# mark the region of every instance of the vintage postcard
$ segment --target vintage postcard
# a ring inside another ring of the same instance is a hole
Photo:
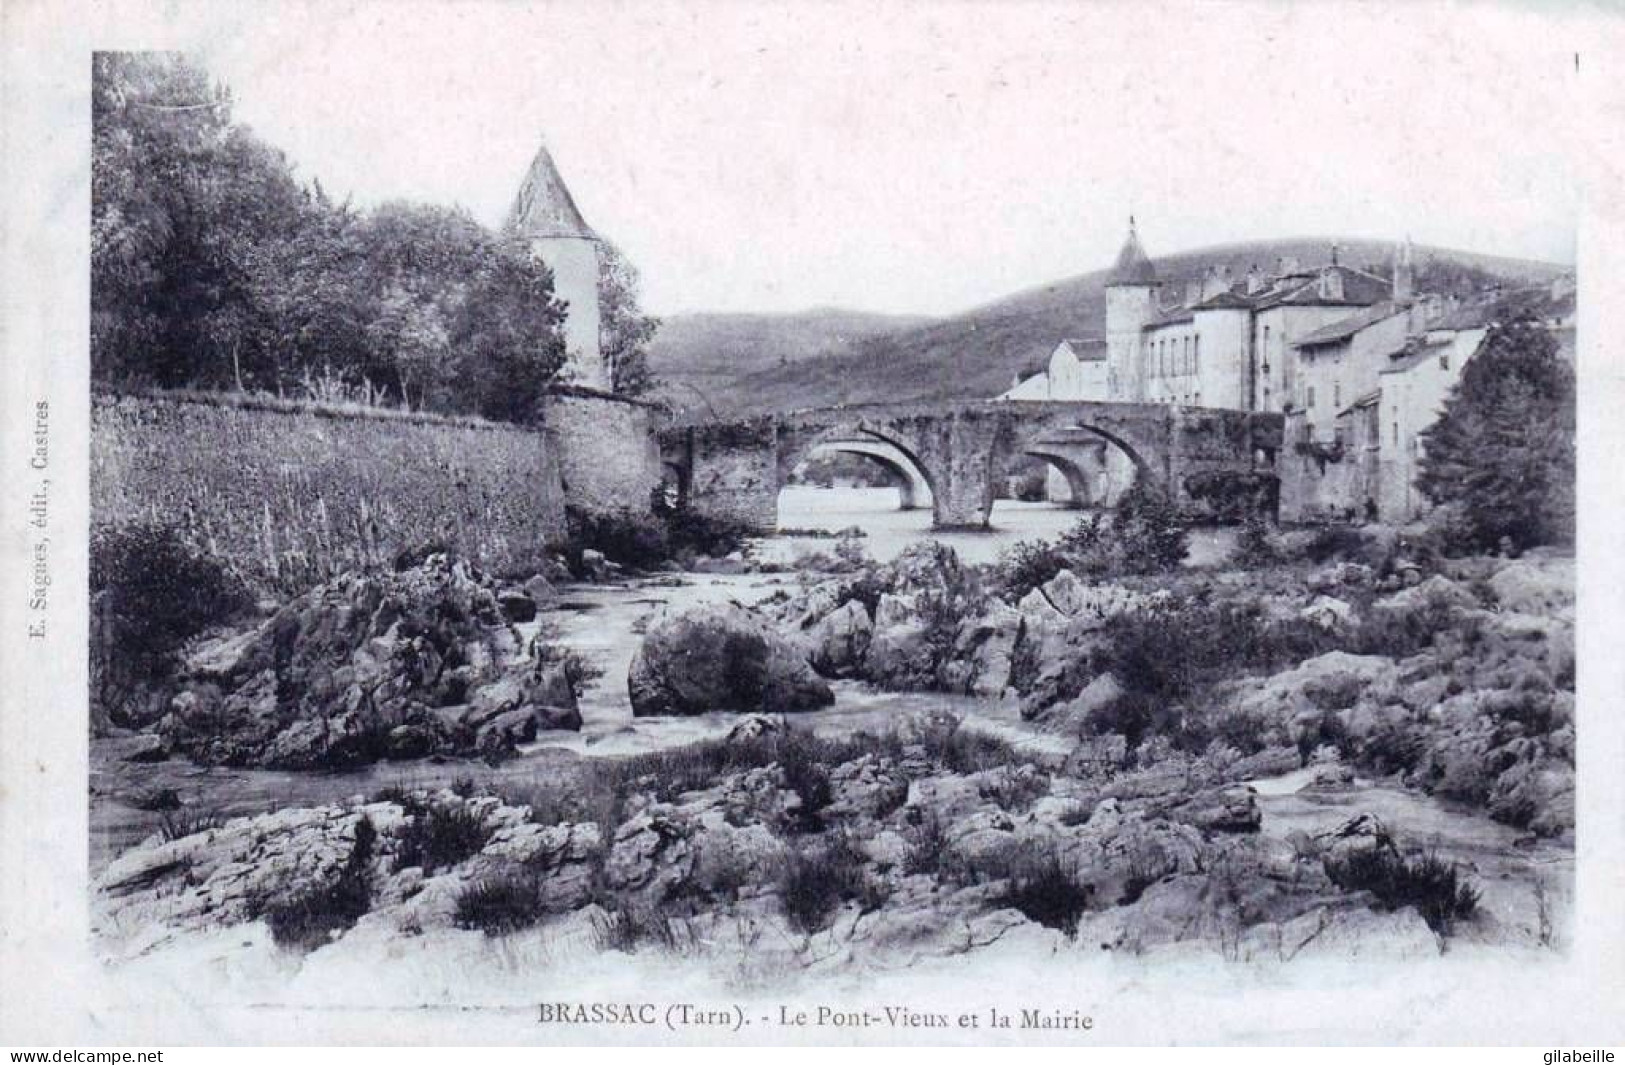
[[[20,1046],[348,1044],[1586,1044],[1625,1040],[1618,651],[1618,277],[1624,19],[1518,4],[345,3],[50,4],[20,0],[4,8],[5,682],[0,755],[0,1043]]]

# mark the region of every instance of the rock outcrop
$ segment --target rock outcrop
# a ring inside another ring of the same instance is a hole
[[[534,736],[539,728],[579,728],[575,691],[560,667],[527,657],[506,608],[490,583],[464,561],[436,555],[402,572],[346,574],[295,599],[259,626],[200,646],[187,660],[179,681],[180,689],[157,728],[168,748],[203,763],[298,769],[335,768],[379,760],[468,753],[500,755]]]
[[[829,705],[834,697],[829,685],[813,671],[800,647],[768,625],[764,619],[734,604],[701,607],[663,619],[650,628],[633,659],[628,676],[628,689],[634,715],[690,715],[721,710],[754,713],[783,713],[803,711]]]

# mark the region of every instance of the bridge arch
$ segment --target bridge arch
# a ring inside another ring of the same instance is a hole
[[[830,452],[863,457],[885,469],[890,475],[899,494],[899,510],[912,510],[928,504],[932,499],[929,481],[917,463],[891,443],[869,436],[859,439],[834,439],[815,444],[806,451],[807,459],[824,452]]]
[[[1076,456],[1065,453],[1062,449],[1035,442],[1023,449],[1023,454],[1041,459],[1047,468],[1059,474],[1066,482],[1069,492],[1068,506],[1076,508],[1087,506],[1097,495],[1098,488],[1090,474]]]
[[[915,445],[902,434],[860,419],[788,431],[780,435],[778,447],[778,485],[782,488],[799,465],[818,451],[827,450],[863,455],[886,467],[898,478],[901,510],[915,509],[929,499],[933,508],[934,519],[938,517],[938,493],[935,472],[920,456]]]
[[[1165,481],[1155,460],[1146,454],[1160,458],[1154,441],[1135,440],[1130,434],[1119,433],[1081,416],[1051,414],[1034,424],[1011,422],[1008,433],[998,442],[996,462],[1017,454],[1037,457],[1059,473],[1066,483],[1072,506],[1112,506],[1136,477],[1143,477],[1158,485]],[[992,505],[988,511],[989,524],[992,519]]]

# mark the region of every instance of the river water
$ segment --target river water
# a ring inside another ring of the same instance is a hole
[[[157,828],[159,816],[119,801],[136,790],[172,787],[187,804],[232,816],[341,800],[391,784],[439,787],[468,776],[485,783],[564,777],[581,771],[590,760],[658,750],[724,735],[738,722],[737,714],[715,713],[686,718],[633,718],[624,679],[646,628],[661,617],[704,604],[732,601],[747,605],[800,584],[801,574],[681,574],[564,588],[557,608],[546,615],[562,643],[579,651],[605,673],[583,696],[581,731],[544,733],[517,758],[495,767],[471,760],[378,765],[339,774],[197,767],[180,760],[136,766],[119,759],[131,741],[96,740],[91,751],[91,864],[94,871]],[[1325,831],[1360,811],[1375,813],[1408,843],[1424,844],[1476,871],[1489,908],[1505,922],[1533,928],[1536,882],[1554,910],[1564,911],[1573,862],[1572,849],[1545,841],[1536,843],[1474,811],[1460,809],[1418,793],[1366,780],[1341,790],[1308,789],[1306,773],[1253,782],[1260,795],[1266,834]],[[834,706],[797,716],[799,722],[819,733],[878,731],[911,714],[944,709],[961,717],[967,727],[1000,736],[1025,749],[1057,756],[1068,752],[1067,740],[1021,720],[1015,701],[930,693],[883,693],[856,681],[838,681]],[[780,499],[782,528],[835,530],[858,523],[868,531],[863,543],[870,556],[882,560],[931,535],[929,510],[897,511],[894,489],[788,489]],[[969,561],[990,561],[1017,540],[1055,536],[1077,519],[1077,513],[1043,504],[1001,503],[994,513],[994,532],[939,535]],[[758,559],[784,561],[832,547],[828,538],[784,536],[761,541],[752,549]],[[1229,534],[1217,530],[1198,535],[1191,565],[1221,565]]]

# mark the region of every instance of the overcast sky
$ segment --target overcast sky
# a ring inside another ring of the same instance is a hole
[[[894,312],[947,313],[1109,263],[1133,211],[1152,255],[1226,241],[1304,235],[1398,237],[1495,253],[1569,261],[1574,256],[1577,158],[1570,118],[1586,28],[1524,10],[1482,6],[1183,5],[895,4],[339,4],[220,7],[186,27],[162,26],[124,46],[193,46],[236,93],[239,114],[331,191],[367,205],[395,197],[465,205],[481,221],[498,224],[539,141],[544,135],[587,220],[622,247],[643,273],[645,305],[659,313],[705,310],[783,311],[828,304]]]

